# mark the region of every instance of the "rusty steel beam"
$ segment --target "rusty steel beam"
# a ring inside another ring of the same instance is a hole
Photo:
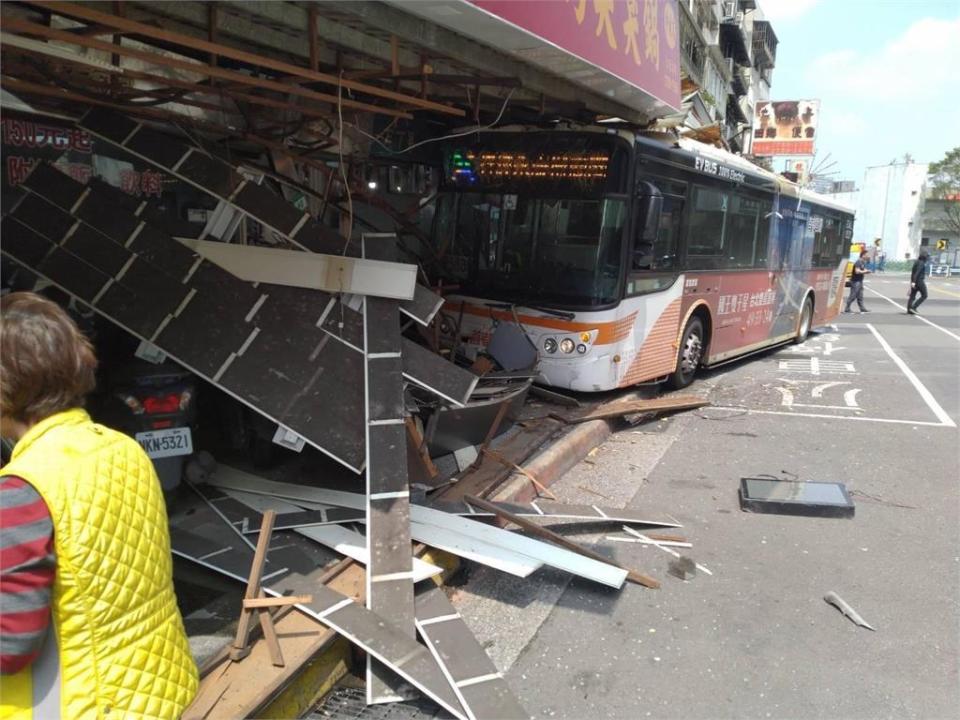
[[[338,98],[334,95],[329,95],[304,88],[298,85],[288,84],[262,78],[256,78],[221,68],[177,59],[151,52],[123,46],[117,46],[90,38],[75,36],[67,32],[58,30],[12,17],[6,17],[4,21],[4,29],[24,34],[37,36],[111,53],[117,53],[142,60],[157,65],[170,67],[213,78],[228,80],[239,84],[293,94],[319,101],[338,105]],[[407,119],[412,117],[408,112],[369,104],[344,98],[339,101],[342,107]]]
[[[241,50],[228,46],[157,28],[141,23],[94,10],[85,6],[61,1],[39,2],[35,0],[27,0],[31,4],[65,16],[111,27],[126,32],[218,55],[290,75],[301,77],[308,81],[319,82],[390,100],[406,106],[463,117],[464,112],[457,108],[369,85],[348,80],[317,71]]]

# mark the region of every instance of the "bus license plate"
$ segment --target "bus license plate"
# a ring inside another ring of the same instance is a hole
[[[160,430],[137,433],[135,437],[148,456],[155,459],[191,454],[193,451],[191,430],[187,427]]]

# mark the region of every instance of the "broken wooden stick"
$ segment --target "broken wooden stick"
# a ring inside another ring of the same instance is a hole
[[[305,595],[301,596],[259,597],[251,599],[243,599],[242,604],[245,609],[256,609],[269,608],[286,605],[309,604],[312,600],[312,595]]]
[[[824,599],[827,603],[836,607],[842,614],[850,619],[854,623],[859,626],[875,632],[875,628],[868,623],[846,602],[838,595],[832,591],[824,595]]]
[[[531,481],[537,491],[538,494],[551,500],[557,500],[556,496],[531,473],[519,465],[511,461],[502,455],[486,448],[481,448],[481,454],[490,457],[506,467],[519,473]]]
[[[279,603],[261,604],[248,607],[247,603],[276,599],[266,598],[261,587],[262,576],[276,515],[275,511],[268,510],[263,514],[260,531],[246,590],[233,646],[230,652],[231,661],[239,661],[250,653],[249,637],[251,620],[257,613],[264,638],[269,648],[272,664],[282,668],[284,661],[270,611],[271,607],[286,604],[281,597]]]
[[[629,534],[658,548],[672,555],[678,559],[682,557],[680,554],[648,535],[643,534],[625,525],[621,528]],[[696,568],[712,576],[713,574],[709,569],[699,563],[695,563]]]
[[[611,565],[627,572],[627,579],[633,582],[654,589],[660,588],[660,583],[655,579],[620,565],[611,560],[529,520],[509,512],[490,502],[471,495],[466,495],[463,500],[471,505],[481,508],[503,519],[520,527],[531,534],[554,544],[593,560]]]

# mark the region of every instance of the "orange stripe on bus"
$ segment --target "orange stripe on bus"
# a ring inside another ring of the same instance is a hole
[[[598,334],[594,344],[610,344],[626,338],[631,332],[637,313],[635,311],[624,317],[613,321],[588,323],[571,321],[559,318],[532,316],[518,313],[517,317],[522,324],[557,330],[563,333],[573,333],[596,330]],[[514,314],[508,311],[498,310],[487,307],[474,305],[467,303],[449,303],[449,311],[454,313],[462,311],[466,314],[505,321],[515,321]]]
[[[679,324],[682,299],[678,298],[670,303],[654,324],[620,382],[618,386],[623,387],[650,380],[669,374],[675,369],[678,350],[676,336]]]

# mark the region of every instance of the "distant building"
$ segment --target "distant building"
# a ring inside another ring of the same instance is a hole
[[[756,0],[679,0],[680,18],[682,91],[685,109],[689,118],[688,127],[698,129],[715,126],[717,137],[734,152],[743,152],[749,140],[755,102],[769,98],[778,41],[769,22],[765,21]],[[702,135],[700,139],[710,141],[710,136]]]
[[[960,200],[926,198],[922,216],[921,248],[925,246],[936,264],[947,264],[955,267],[960,265]]]
[[[867,168],[857,202],[854,229],[854,242],[862,242],[872,247],[877,239],[889,258],[898,260],[916,258],[921,244],[924,203],[928,164],[905,161]]]

